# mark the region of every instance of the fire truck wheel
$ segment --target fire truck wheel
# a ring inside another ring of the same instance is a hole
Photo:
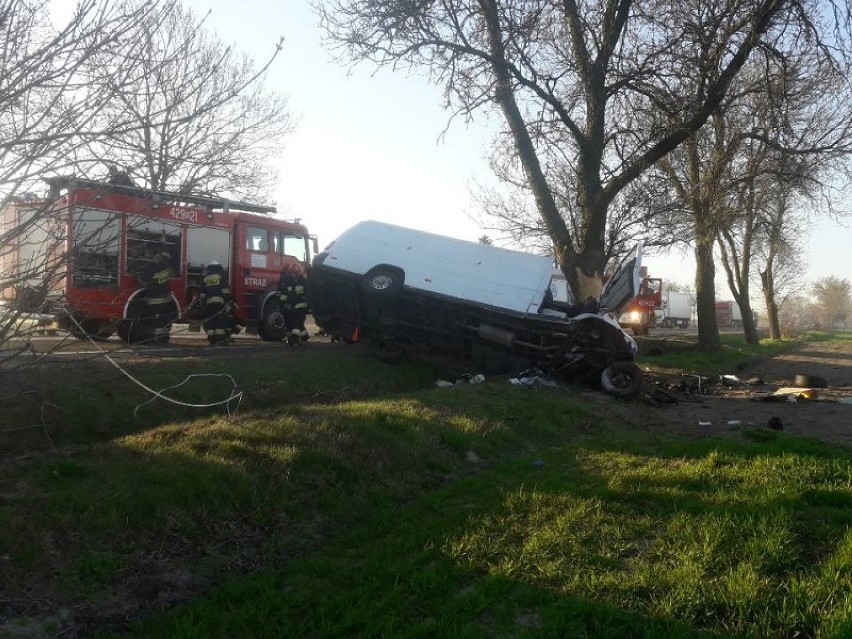
[[[643,382],[642,374],[639,368],[631,362],[625,361],[616,361],[605,368],[601,374],[601,386],[605,392],[616,397],[627,398],[635,397],[641,390]]]
[[[104,323],[99,320],[90,319],[88,320],[81,320],[78,325],[73,325],[70,331],[75,338],[83,340],[89,339],[96,340],[106,340],[114,333],[114,326],[110,323]]]
[[[137,299],[132,302],[129,307],[127,313],[127,318],[120,323],[118,329],[119,335],[122,340],[130,344],[145,343],[168,343],[169,339],[168,333],[155,339],[154,327],[149,324],[145,319],[145,302],[141,299]],[[174,317],[178,316],[176,307],[174,313]]]
[[[257,333],[263,341],[282,341],[287,334],[285,317],[282,310],[278,304],[274,303],[267,303],[264,309],[263,316],[257,327]]]

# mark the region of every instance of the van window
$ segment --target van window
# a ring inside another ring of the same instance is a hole
[[[269,248],[268,229],[258,227],[248,226],[246,228],[246,249],[258,252],[267,252]]]
[[[574,301],[573,296],[569,287],[567,281],[562,273],[554,273],[551,278],[550,287],[550,294],[553,301],[568,304],[572,304]]]

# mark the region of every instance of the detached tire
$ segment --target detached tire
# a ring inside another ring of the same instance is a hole
[[[623,361],[617,361],[606,367],[601,373],[601,385],[604,391],[608,394],[625,399],[635,397],[640,393],[643,382],[642,374],[638,367],[631,362]]]
[[[364,277],[361,284],[363,292],[370,298],[377,299],[390,299],[395,297],[402,291],[404,283],[404,274],[401,270],[391,267],[376,267],[367,273]]]

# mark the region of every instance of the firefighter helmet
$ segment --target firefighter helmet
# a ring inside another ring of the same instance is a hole
[[[158,260],[164,262],[171,262],[172,257],[170,253],[167,251],[161,251],[157,256]]]
[[[218,267],[222,265],[216,260],[212,260],[208,263],[208,267]]]

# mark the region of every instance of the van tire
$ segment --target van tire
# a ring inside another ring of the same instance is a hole
[[[616,361],[605,368],[601,373],[601,385],[603,390],[608,394],[622,398],[631,398],[636,396],[640,393],[643,383],[643,378],[642,373],[638,367],[631,362],[625,361]]]
[[[369,298],[390,299],[397,296],[403,290],[404,278],[404,274],[400,269],[386,266],[380,266],[372,269],[365,275],[362,281],[362,290]]]

